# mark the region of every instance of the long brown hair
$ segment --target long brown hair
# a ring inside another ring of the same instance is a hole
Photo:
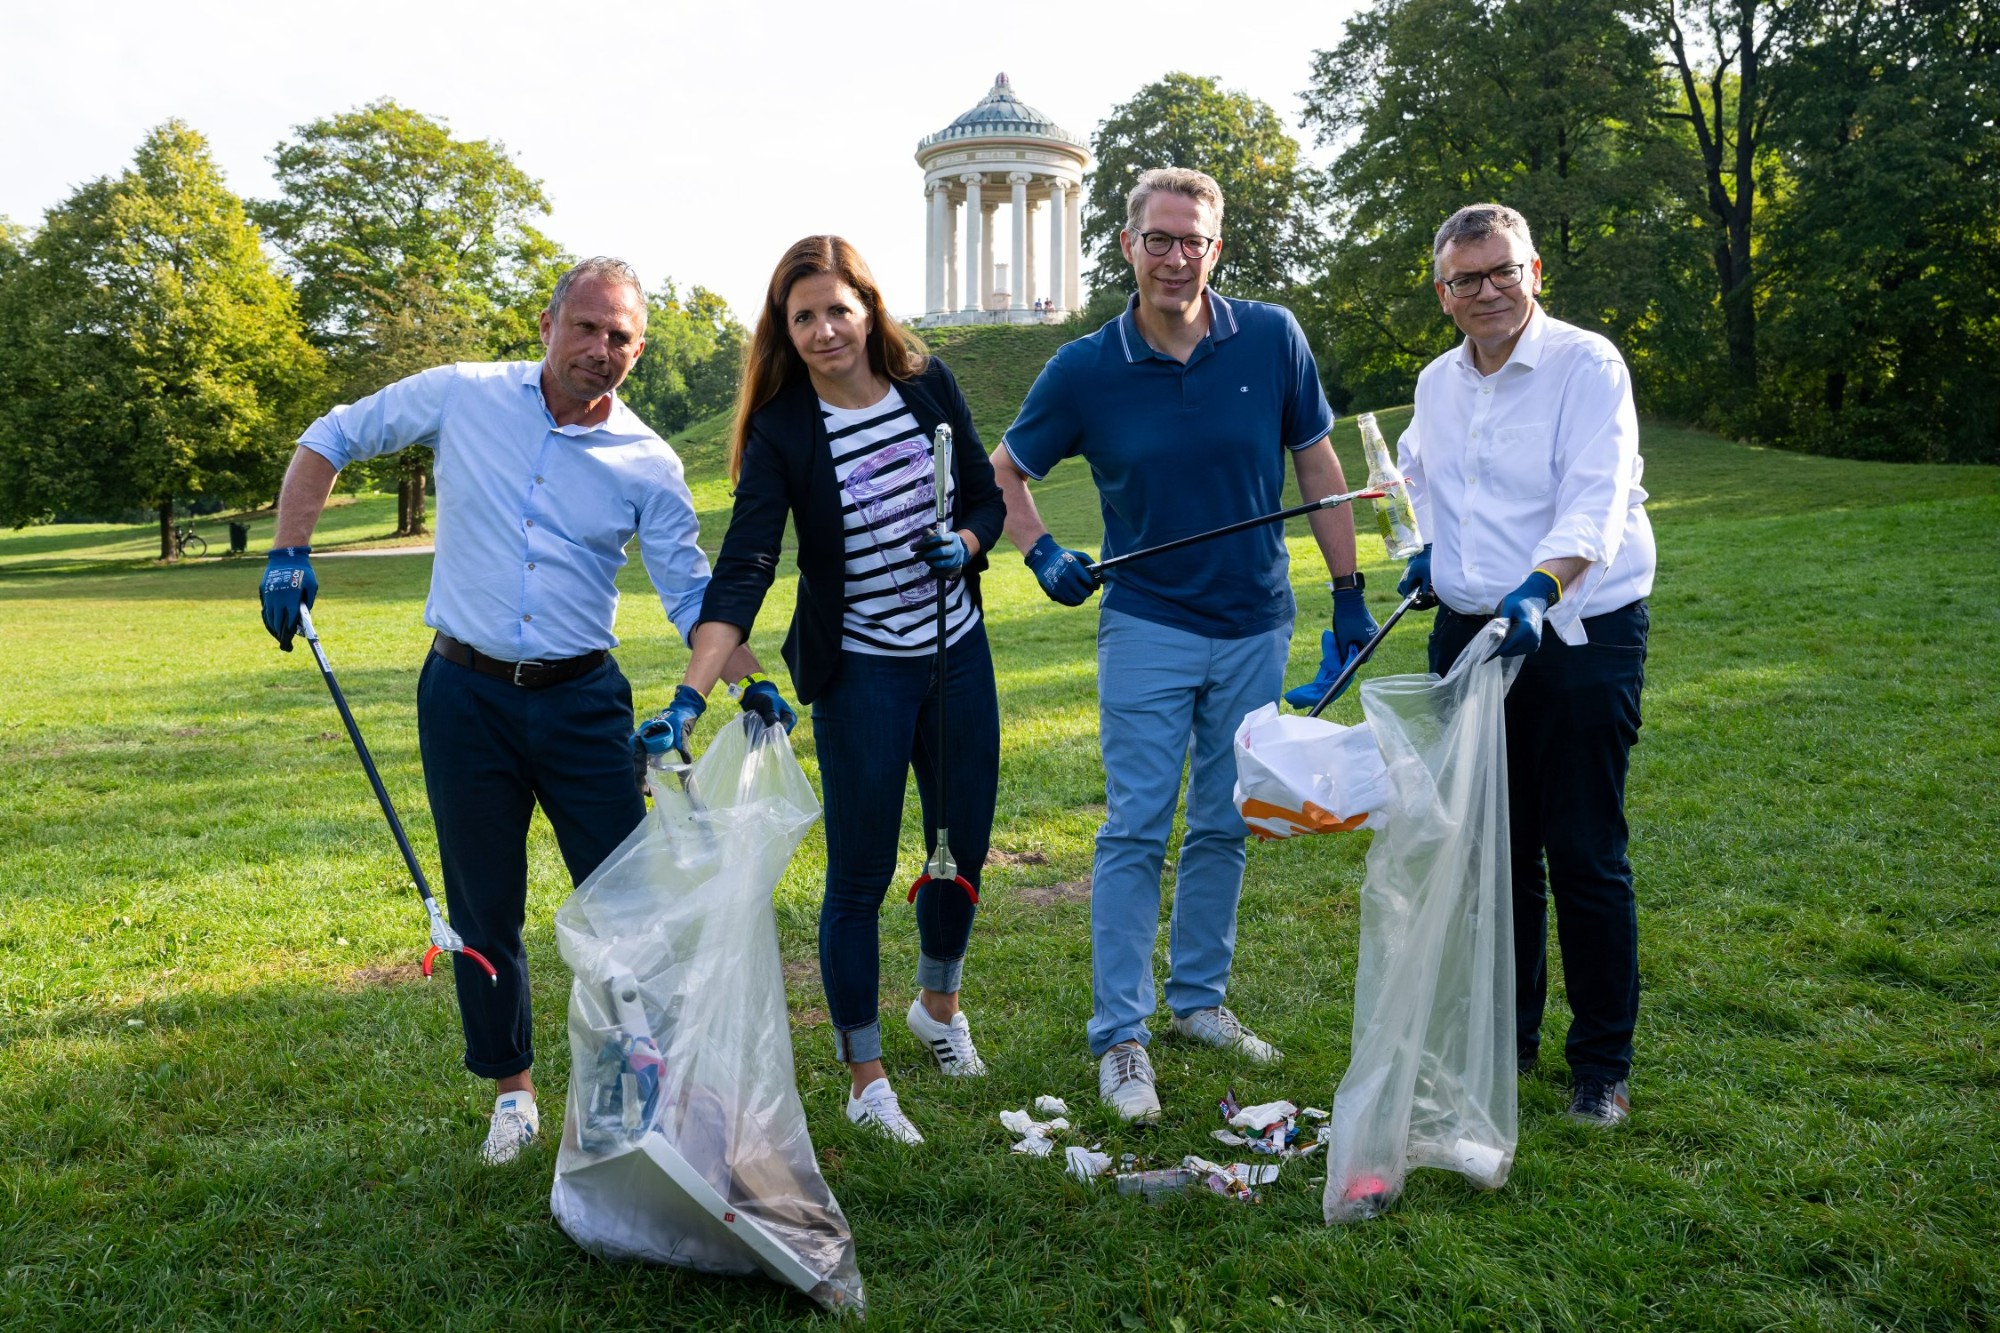
[[[872,321],[866,349],[872,370],[895,381],[910,381],[922,371],[930,355],[922,342],[898,323],[882,303],[880,291],[865,260],[843,237],[813,234],[789,246],[773,272],[746,356],[728,457],[728,471],[732,484],[739,480],[751,415],[771,401],[786,384],[809,373],[787,333],[787,305],[790,291],[799,280],[829,274],[852,289],[862,300]]]

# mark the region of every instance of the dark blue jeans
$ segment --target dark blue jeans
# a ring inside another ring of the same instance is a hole
[[[935,660],[842,652],[834,678],[812,707],[815,747],[822,780],[827,856],[826,888],[819,923],[820,967],[839,1060],[851,1064],[879,1058],[879,912],[896,870],[907,773],[914,769],[923,810],[927,855],[933,831],[942,821],[960,874],[977,887],[990,842],[998,779],[999,722],[993,670],[983,621],[970,628],[947,652],[945,773],[949,807],[939,819],[935,773],[937,706],[933,693]],[[976,907],[956,884],[931,882],[918,893],[916,911],[920,953],[917,984],[937,992],[956,993]]]
[[[1572,1021],[1564,1049],[1573,1078],[1629,1076],[1639,998],[1636,907],[1623,802],[1630,752],[1638,737],[1650,617],[1642,601],[1581,621],[1590,642],[1574,648],[1545,631],[1539,650],[1527,656],[1505,703],[1519,1052],[1524,1058],[1538,1051],[1547,990],[1546,943],[1548,899],[1552,895]],[[1429,646],[1431,669],[1442,674],[1486,620],[1439,608]]]
[[[537,802],[550,821],[571,880],[580,883],[633,831],[646,814],[628,747],[634,723],[629,685],[613,660],[572,681],[533,691],[478,673],[432,654],[425,662],[418,685],[419,739],[426,785],[441,854],[446,901],[453,927],[498,970],[497,986],[462,956],[453,959],[468,1071],[494,1080],[521,1072],[532,1066],[532,1017],[522,933],[527,889],[526,837]]]

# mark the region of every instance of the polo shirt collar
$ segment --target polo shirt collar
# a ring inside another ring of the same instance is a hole
[[[1116,324],[1127,363],[1134,363],[1145,358],[1171,360],[1153,348],[1140,331],[1136,321],[1136,313],[1139,297],[1134,292]],[[1221,342],[1239,332],[1238,319],[1232,303],[1211,288],[1205,288],[1203,294],[1209,309],[1209,327],[1203,341]]]

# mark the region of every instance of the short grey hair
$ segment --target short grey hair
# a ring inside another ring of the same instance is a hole
[[[1442,281],[1441,257],[1447,248],[1455,244],[1479,242],[1497,234],[1515,235],[1526,247],[1531,258],[1538,259],[1528,222],[1518,211],[1499,203],[1481,203],[1463,207],[1450,216],[1437,231],[1433,247],[1434,281]]]
[[[1169,193],[1182,195],[1210,208],[1213,212],[1215,229],[1220,233],[1224,209],[1223,195],[1219,185],[1211,176],[1196,170],[1178,167],[1146,169],[1139,177],[1127,197],[1127,217],[1125,231],[1138,235],[1148,199],[1155,193]]]
[[[569,268],[557,280],[548,304],[550,314],[559,316],[564,302],[575,284],[580,280],[591,279],[630,287],[638,299],[642,328],[645,320],[646,303],[643,285],[636,270],[624,260],[600,255],[582,261]]]

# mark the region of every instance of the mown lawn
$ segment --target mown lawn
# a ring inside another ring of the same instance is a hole
[[[1815,460],[1652,427],[1644,445],[1662,556],[1642,739],[1630,785],[1645,981],[1632,1123],[1609,1135],[1567,1123],[1559,1058],[1524,1083],[1519,1166],[1498,1194],[1421,1172],[1390,1217],[1352,1229],[1324,1228],[1313,1168],[1292,1163],[1258,1208],[1192,1194],[1154,1206],[1064,1180],[1056,1163],[1012,1156],[996,1115],[1046,1092],[1069,1097],[1087,1134],[1165,1160],[1205,1147],[1220,1093],[1325,1104],[1345,1066],[1364,834],[1252,846],[1232,1003],[1288,1056],[1270,1072],[1165,1039],[1154,1044],[1168,1117],[1151,1133],[1115,1128],[1091,1107],[1087,874],[1104,792],[1094,744],[1093,611],[1048,604],[1009,550],[987,585],[1006,731],[998,847],[968,972],[966,1001],[994,1076],[950,1085],[928,1073],[896,1018],[915,955],[911,910],[894,894],[883,915],[890,1070],[930,1144],[912,1153],[851,1131],[812,963],[822,844],[811,835],[781,888],[779,915],[803,1097],[827,1175],[855,1228],[874,1328],[1618,1327],[1960,1328],[2000,1321],[2000,816],[1994,660],[2000,659],[2000,473]],[[767,1283],[609,1266],[580,1255],[547,1215],[552,1149],[496,1172],[475,1163],[489,1097],[461,1068],[450,984],[416,978],[423,918],[308,655],[276,653],[257,620],[255,559],[155,566],[146,529],[61,528],[0,536],[0,1327],[11,1329],[596,1329],[790,1326],[815,1317],[804,1299]],[[432,861],[412,715],[427,556],[321,560],[320,628],[413,835]],[[566,1076],[565,973],[547,923],[567,888],[547,830],[537,827],[532,915],[545,1131],[556,1134]],[[646,710],[663,704],[684,657],[634,564],[619,654]],[[1039,493],[1056,533],[1081,545],[1097,525],[1086,473],[1072,465]],[[1300,526],[1291,543],[1307,629],[1294,644],[1294,679],[1312,669],[1326,577]],[[711,543],[727,513],[714,424],[687,450]],[[329,516],[341,541],[386,532],[393,502],[367,496]],[[1421,669],[1419,617],[1390,641],[1371,673]],[[781,581],[756,640],[775,663],[791,592]],[[1006,419],[1000,392],[974,403],[991,444]],[[1385,612],[1394,575],[1375,546],[1372,601]],[[1560,997],[1544,1049],[1561,1050]],[[813,771],[810,725],[794,741]]]

